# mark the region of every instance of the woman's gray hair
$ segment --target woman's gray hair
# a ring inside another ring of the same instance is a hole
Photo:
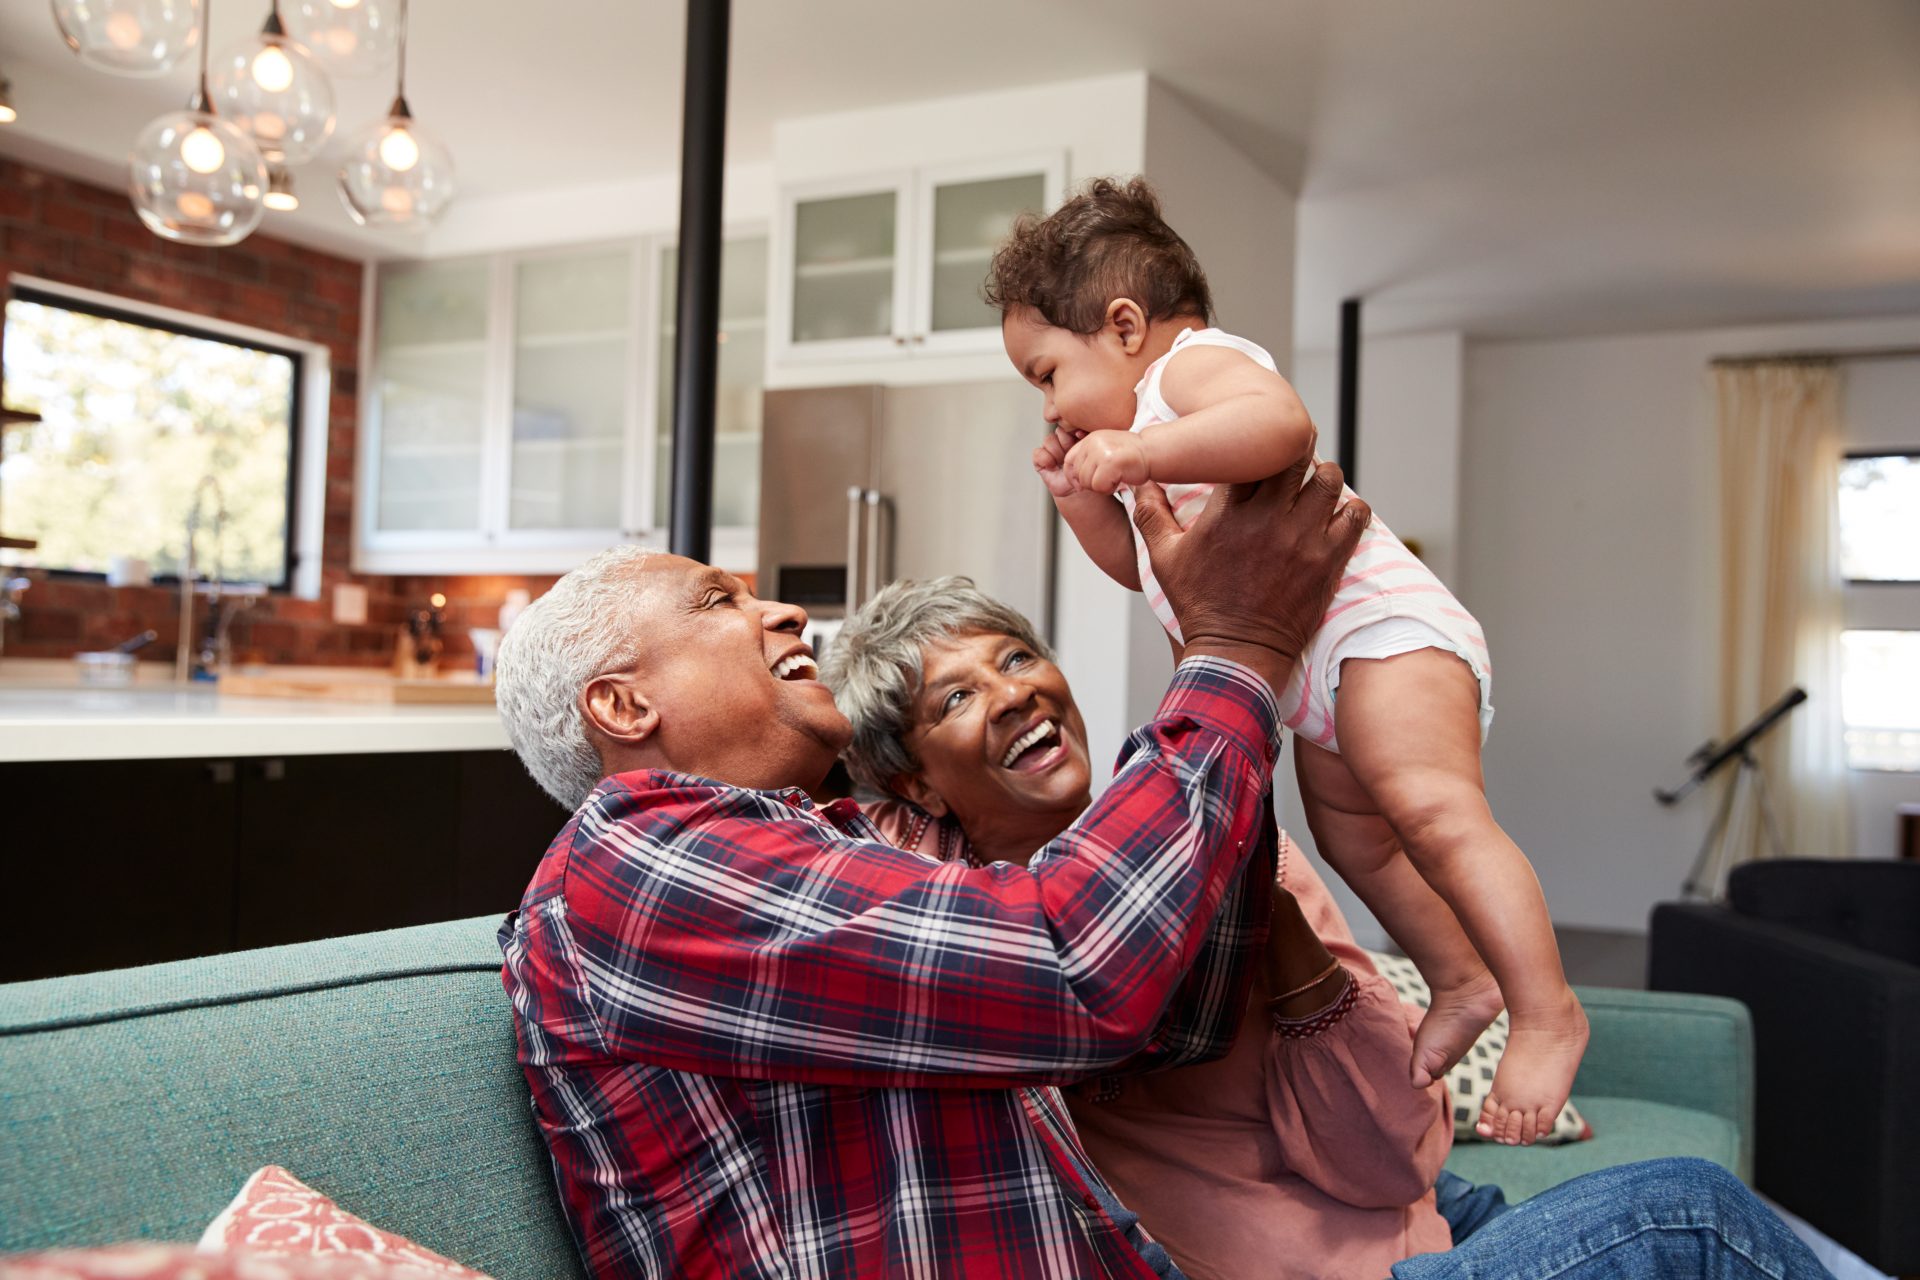
[[[546,792],[569,810],[577,808],[603,777],[600,754],[588,736],[580,708],[580,696],[589,681],[602,674],[631,668],[640,657],[640,635],[630,616],[636,591],[632,576],[651,553],[639,547],[621,546],[602,552],[558,580],[551,589],[528,605],[500,638],[495,667],[495,699],[515,751],[532,776]]]
[[[1022,613],[980,592],[969,577],[950,576],[924,580],[900,580],[882,589],[846,623],[829,647],[821,673],[853,727],[853,738],[843,758],[856,781],[891,794],[893,778],[919,768],[903,740],[912,721],[911,706],[923,683],[923,646],[931,641],[974,633],[1000,634],[1014,638],[1048,661],[1054,656]]]

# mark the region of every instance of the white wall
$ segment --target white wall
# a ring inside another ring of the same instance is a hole
[[[1455,586],[1459,559],[1460,483],[1465,340],[1456,330],[1363,339],[1358,427],[1360,492],[1398,536],[1417,541],[1424,561],[1443,581]],[[1338,451],[1338,362],[1335,353],[1313,351],[1296,356],[1293,381],[1320,432],[1318,452],[1333,459]]]
[[[1656,805],[1650,789],[1680,780],[1686,753],[1714,733],[1718,608],[1716,481],[1709,360],[1715,355],[1920,343],[1920,318],[1528,343],[1474,344],[1467,349],[1460,595],[1485,626],[1494,655],[1497,718],[1485,758],[1494,812],[1535,862],[1557,921],[1578,925],[1641,930],[1653,903],[1674,897],[1707,824],[1712,794],[1699,792],[1676,810]],[[1848,365],[1850,434],[1863,445],[1920,442],[1920,362]],[[1892,853],[1892,804],[1920,800],[1920,777],[1855,774],[1855,852],[1873,857]]]

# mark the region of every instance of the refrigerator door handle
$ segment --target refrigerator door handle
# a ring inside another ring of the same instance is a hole
[[[867,491],[854,485],[847,490],[848,512],[846,562],[846,592],[845,617],[850,619],[858,609],[860,600],[862,549],[862,507]]]
[[[890,503],[880,491],[871,489],[865,491],[866,519],[865,556],[863,562],[863,579],[862,602],[869,601],[892,576]]]

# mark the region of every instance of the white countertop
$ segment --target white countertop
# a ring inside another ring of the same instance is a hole
[[[82,687],[75,681],[73,663],[0,659],[0,762],[230,757],[504,749],[510,742],[492,705],[409,705],[221,695],[215,684],[181,687],[172,683],[170,665],[141,662],[136,683],[125,687]]]

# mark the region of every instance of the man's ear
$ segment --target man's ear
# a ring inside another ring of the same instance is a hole
[[[1125,355],[1132,356],[1140,351],[1146,339],[1147,318],[1142,308],[1133,299],[1121,297],[1109,303],[1105,313],[1104,329],[1115,337]]]
[[[581,696],[582,713],[590,728],[608,740],[629,748],[636,748],[646,743],[658,729],[660,721],[658,710],[639,686],[632,672],[616,672],[599,676],[588,683]]]
[[[926,782],[923,775],[918,773],[902,773],[894,776],[889,782],[889,789],[936,818],[946,816],[949,811],[948,805],[940,794]]]

